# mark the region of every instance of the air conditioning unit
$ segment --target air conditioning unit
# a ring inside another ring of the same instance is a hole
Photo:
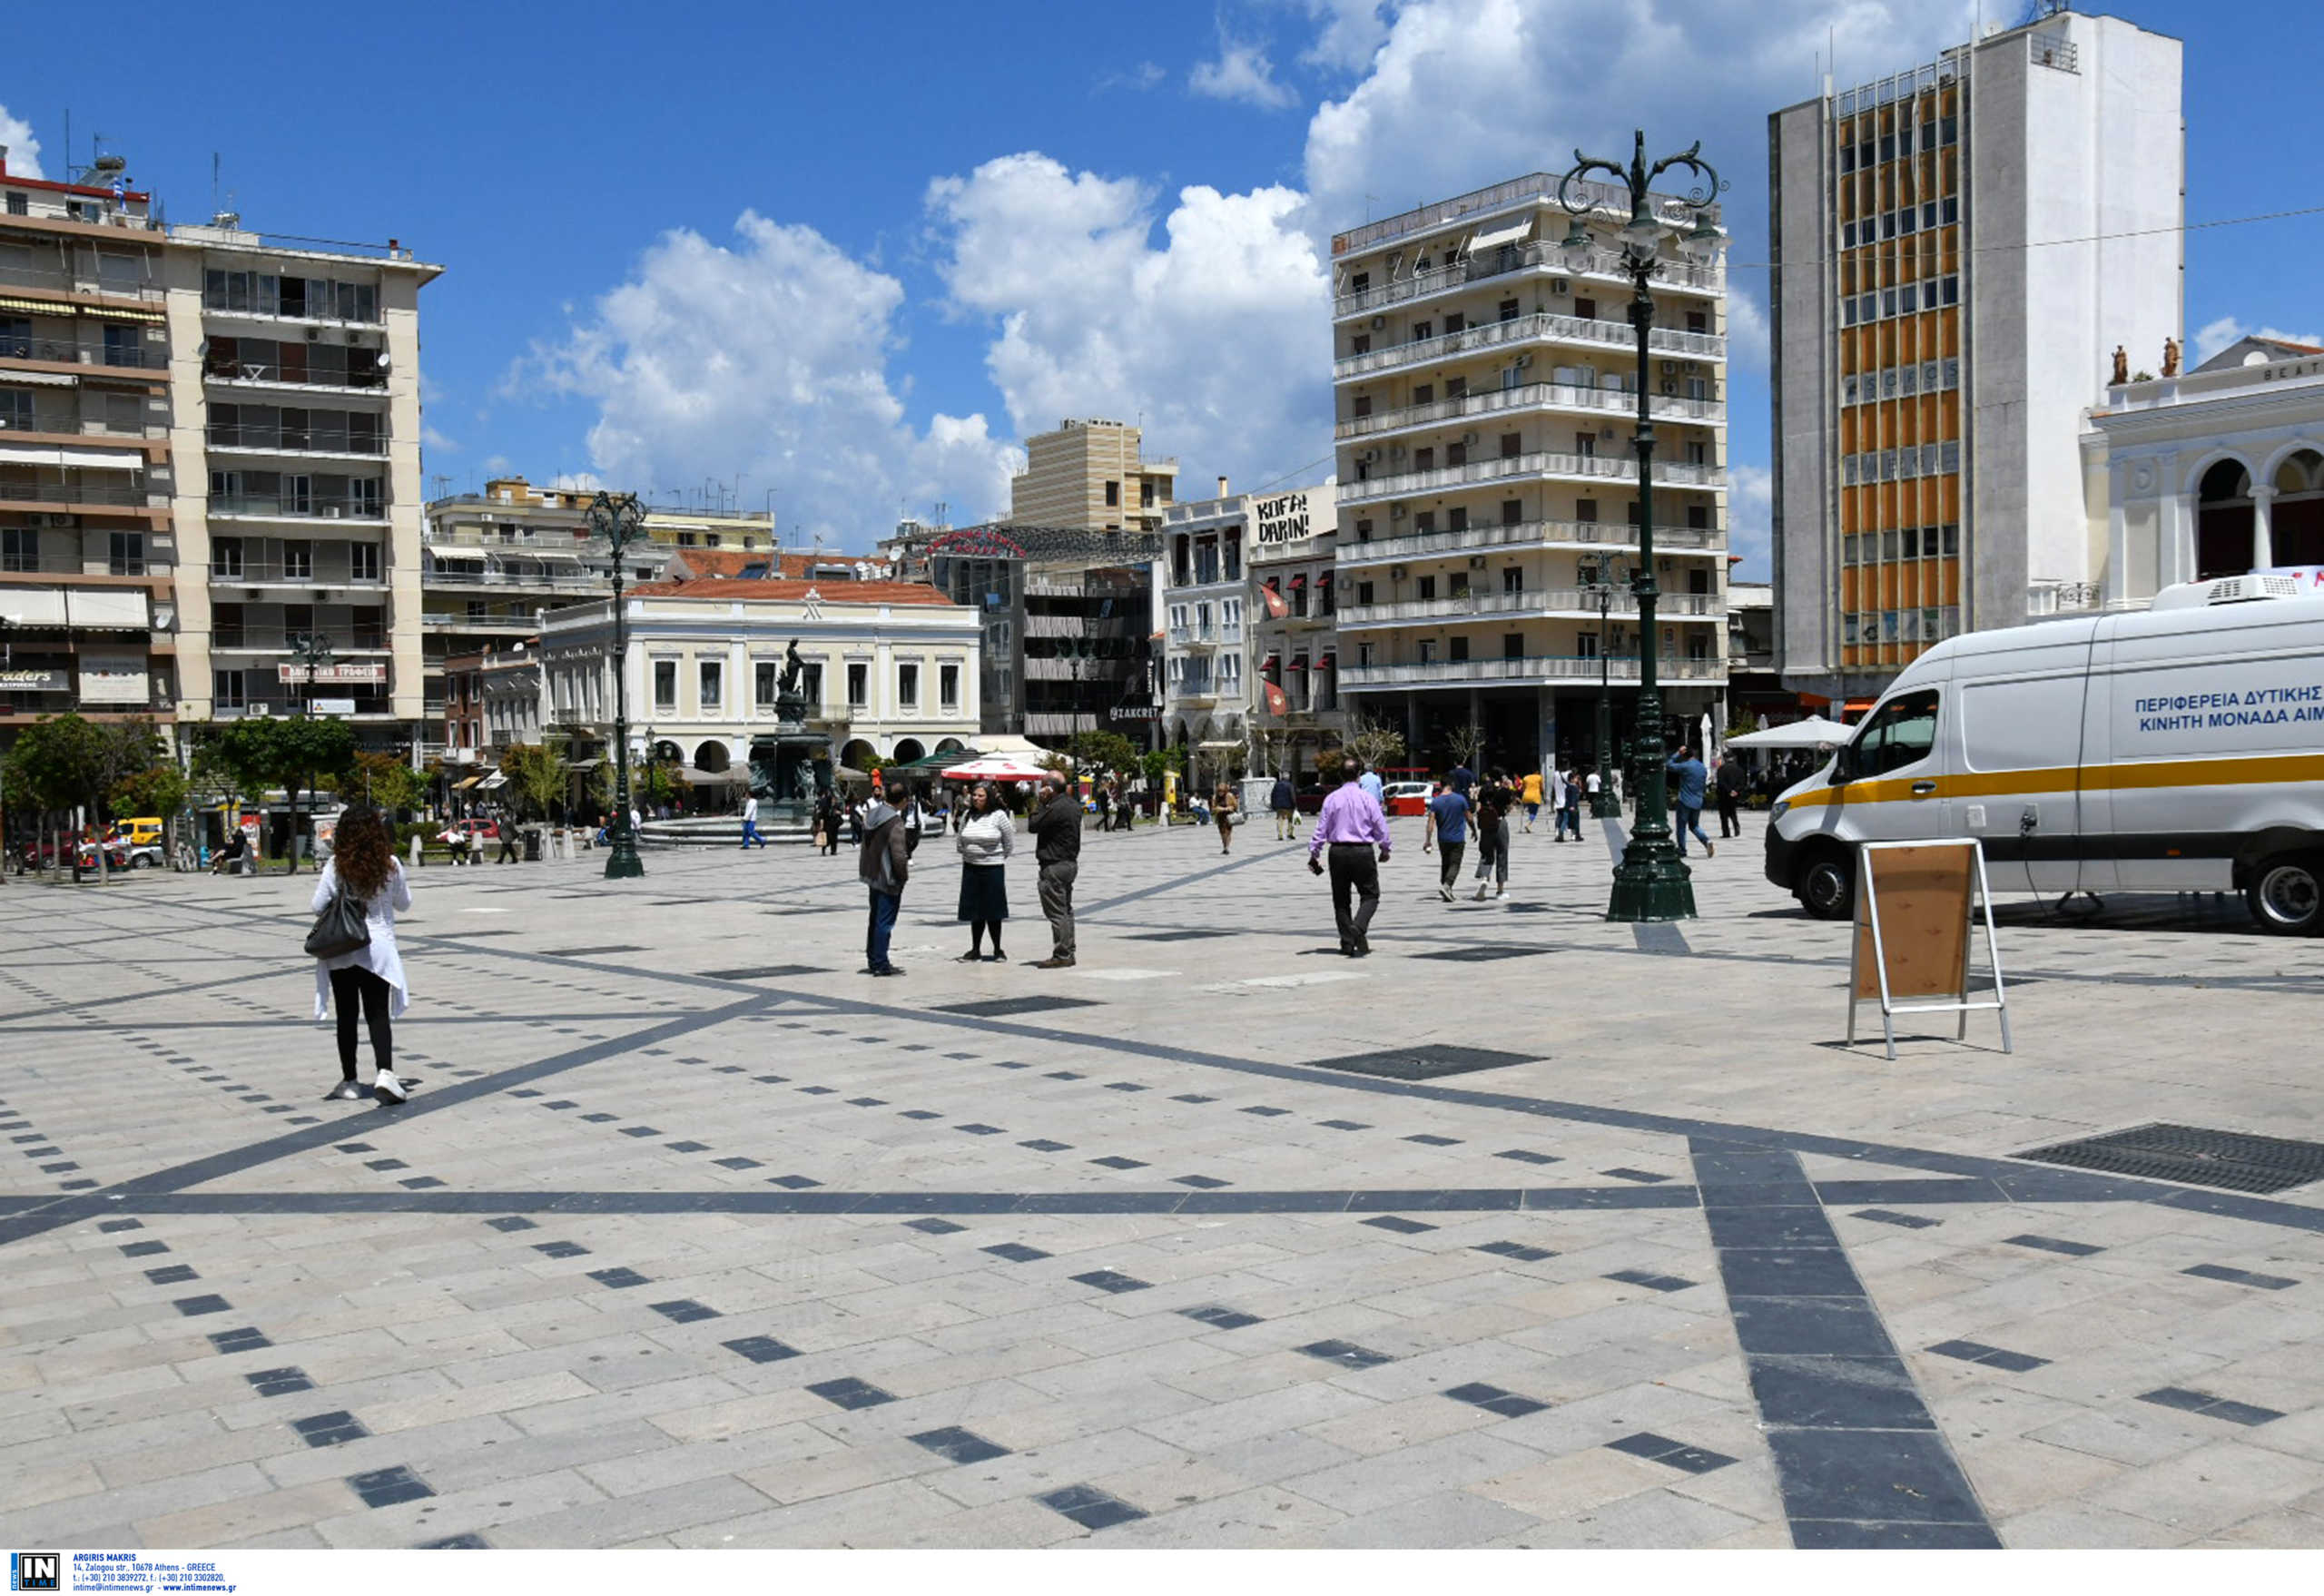
[[[1391,445],[1390,451],[1390,458],[1400,458],[1403,457],[1406,451],[1404,446],[1401,444]]]
[[[1462,441],[1464,447],[1472,447],[1478,442],[1479,435],[1473,431],[1470,431],[1463,434]]]
[[[1608,427],[1601,429],[1600,437],[1604,439],[1612,439],[1617,436],[1615,429]]]
[[[1366,464],[1376,463],[1380,457],[1380,451],[1375,448],[1363,452],[1359,458],[1360,461]]]
[[[1392,580],[1400,581],[1405,579],[1408,574],[1408,567],[1401,565],[1391,566],[1390,574]]]
[[[1560,277],[1552,279],[1550,285],[1551,293],[1557,296],[1567,296],[1571,291],[1570,280]]]
[[[306,330],[306,340],[310,342],[316,342],[321,340],[323,333],[323,330],[319,328],[310,328]]]
[[[1664,374],[1668,375],[1675,372],[1678,368],[1678,361],[1671,360],[1666,360],[1661,362],[1661,369]]]
[[[50,512],[45,514],[45,525],[52,528],[69,528],[74,526],[76,517],[73,514]]]
[[[1391,520],[1401,520],[1405,518],[1407,513],[1405,506],[1397,505],[1391,507]]]
[[[1674,379],[1666,379],[1661,384],[1661,392],[1666,396],[1676,396],[1679,390],[1679,383]]]
[[[1514,369],[1521,369],[1530,366],[1533,357],[1530,354],[1520,354],[1515,359],[1512,364]]]
[[[1370,326],[1376,330],[1384,328],[1387,319],[1384,314],[1376,314],[1372,318]]]
[[[1473,555],[1469,557],[1468,562],[1469,568],[1479,570],[1485,569],[1487,562],[1486,557],[1480,555]]]

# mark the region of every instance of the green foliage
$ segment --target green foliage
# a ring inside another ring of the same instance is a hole
[[[632,777],[633,798],[644,808],[668,802],[676,796],[681,784],[675,770],[667,763],[649,758],[635,768]]]
[[[6,760],[5,784],[9,800],[45,812],[84,807],[100,825],[116,813],[116,795],[133,777],[177,774],[152,720],[141,716],[116,723],[95,723],[75,714],[41,719],[21,732]],[[183,799],[182,781],[167,808],[133,808],[132,814],[168,813]],[[107,871],[100,850],[97,871],[102,880]],[[133,786],[128,794],[142,801],[148,794]]]
[[[1139,752],[1128,738],[1117,733],[1102,730],[1093,730],[1075,734],[1068,744],[1070,754],[1082,764],[1110,772],[1133,770],[1140,766]]]
[[[352,729],[342,720],[301,717],[248,716],[213,727],[197,747],[196,772],[201,776],[223,775],[234,792],[253,798],[280,786],[293,812],[312,781],[343,776],[354,764],[356,754]],[[295,850],[290,862],[296,870]]]
[[[353,754],[351,765],[344,772],[327,777],[322,784],[347,803],[367,803],[390,813],[415,810],[426,800],[427,780],[395,755],[367,751]]]
[[[1167,773],[1174,769],[1183,770],[1182,750],[1167,746],[1147,752],[1138,757],[1137,766],[1149,785],[1160,785]]]
[[[185,803],[191,787],[186,775],[174,761],[166,758],[141,772],[134,773],[117,783],[109,794],[113,813],[118,817],[155,816],[166,820],[176,814]]]
[[[560,749],[551,745],[520,744],[511,747],[501,758],[499,768],[507,780],[507,789],[521,812],[528,817],[546,819],[551,804],[565,798],[570,778],[570,767]]]
[[[1316,769],[1323,784],[1327,788],[1339,784],[1343,779],[1341,773],[1349,756],[1341,749],[1334,748],[1321,752],[1316,758]]]

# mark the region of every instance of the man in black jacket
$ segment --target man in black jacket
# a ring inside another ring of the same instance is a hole
[[[859,876],[870,892],[866,973],[876,977],[897,976],[903,972],[889,961],[890,941],[900,910],[901,897],[909,876],[910,858],[901,813],[887,803],[883,789],[875,785],[862,817],[865,834],[859,859]]]
[[[1715,778],[1715,793],[1721,827],[1721,838],[1741,836],[1738,811],[1747,786],[1743,768],[1730,755],[1720,761]]]
[[[1042,798],[1027,823],[1036,838],[1039,902],[1053,931],[1053,956],[1033,965],[1039,969],[1071,968],[1076,962],[1072,898],[1082,832],[1082,809],[1062,772],[1051,771],[1042,778]]]

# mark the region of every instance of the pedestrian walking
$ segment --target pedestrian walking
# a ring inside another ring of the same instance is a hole
[[[746,798],[742,813],[742,847],[746,850],[754,844],[763,849],[767,844],[758,830],[759,800],[755,793],[752,793]]]
[[[1269,800],[1269,808],[1275,822],[1277,841],[1296,839],[1296,793],[1288,775],[1279,773],[1273,785]]]
[[[1478,852],[1476,901],[1505,895],[1511,839],[1510,813],[1517,804],[1517,793],[1505,773],[1496,772],[1479,787],[1473,815]]]
[[[1082,812],[1062,772],[1050,771],[1042,777],[1042,799],[1029,817],[1028,827],[1035,834],[1039,901],[1052,933],[1053,955],[1033,966],[1039,969],[1071,968],[1077,962],[1072,902],[1081,837]]]
[[[1742,835],[1738,812],[1745,793],[1746,779],[1742,766],[1730,756],[1720,759],[1716,774],[1716,799],[1721,827],[1721,840]]]
[[[1353,777],[1361,790],[1370,796],[1375,805],[1381,808],[1384,819],[1385,818],[1384,782],[1377,773],[1370,769],[1360,760],[1351,759],[1343,768],[1346,774]]]
[[[310,901],[310,913],[348,924],[359,918],[365,942],[316,960],[315,1020],[320,1022],[336,1011],[336,1038],[342,1079],[326,1096],[326,1100],[354,1100],[362,1095],[357,1078],[357,1022],[359,1009],[369,1032],[375,1064],[374,1097],[382,1103],[401,1104],[409,1091],[394,1073],[391,1022],[407,1008],[408,983],[394,936],[395,913],[412,905],[409,882],[395,855],[392,838],[379,811],[363,804],[348,810],[338,821],[332,858],[324,867]],[[327,929],[319,917],[318,936]]]
[[[888,803],[882,787],[875,785],[862,816],[864,837],[859,855],[859,877],[868,890],[867,964],[862,973],[877,977],[896,976],[903,972],[890,961],[890,944],[910,870],[910,853],[905,842],[901,813]]]
[[[1581,773],[1570,769],[1562,775],[1561,819],[1574,842],[1581,841],[1581,803],[1584,788]]]
[[[825,856],[836,855],[839,844],[840,817],[838,805],[831,789],[819,789],[813,812],[814,842]]]
[[[1708,778],[1706,769],[1690,747],[1682,744],[1667,764],[1667,773],[1677,781],[1675,832],[1680,859],[1688,857],[1687,836],[1689,832],[1701,842],[1706,857],[1715,857],[1715,847],[1700,827],[1700,813],[1705,801]]]
[[[925,813],[917,790],[907,786],[897,797],[902,820],[907,856],[917,852],[925,826]]]
[[[1560,811],[1557,800],[1556,784],[1559,779],[1558,773],[1552,766],[1546,773],[1540,771],[1529,773],[1524,779],[1521,796],[1525,810],[1523,831],[1529,834],[1533,831],[1535,821],[1546,796],[1552,809],[1553,822],[1557,820]],[[1559,834],[1562,841],[1561,830]]]
[[[1599,807],[1598,801],[1602,789],[1601,777],[1594,767],[1586,772],[1583,778],[1584,795],[1589,801],[1591,811],[1594,814]]]
[[[1475,773],[1463,762],[1456,764],[1448,778],[1448,785],[1454,791],[1473,801],[1473,792],[1477,780]]]
[[[860,848],[863,842],[865,832],[864,820],[864,801],[851,798],[847,806],[846,814],[851,846]]]
[[[957,918],[971,929],[971,948],[958,961],[1007,961],[1002,947],[1002,923],[1009,916],[1005,886],[1005,865],[1015,846],[1015,828],[986,783],[979,783],[971,789],[968,806],[955,830],[956,849],[962,864]],[[990,955],[981,951],[988,933],[992,943]]]
[[[1354,776],[1362,771],[1358,764],[1344,768],[1343,782],[1325,800],[1311,834],[1310,871],[1324,875],[1326,847],[1334,911],[1341,953],[1358,959],[1371,954],[1367,931],[1379,901],[1378,868],[1390,859],[1392,841],[1384,812]]]
[[[1096,783],[1093,796],[1098,821],[1098,829],[1102,832],[1110,830],[1113,806],[1112,793],[1106,783]]]
[[[1222,781],[1216,788],[1213,795],[1212,813],[1222,843],[1221,855],[1230,852],[1233,830],[1240,803],[1231,785]]]
[[[1553,767],[1547,772],[1545,789],[1546,801],[1551,808],[1553,820],[1553,841],[1561,843],[1567,840],[1569,815],[1566,797],[1571,779],[1567,772]]]
[[[1467,796],[1441,781],[1428,803],[1423,852],[1436,852],[1441,855],[1439,896],[1445,901],[1452,902],[1465,848],[1471,815],[1471,804]]]

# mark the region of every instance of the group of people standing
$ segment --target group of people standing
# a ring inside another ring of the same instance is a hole
[[[956,915],[970,930],[971,946],[957,961],[1005,962],[1003,924],[1009,918],[1006,870],[1018,847],[1017,826],[992,784],[977,783],[952,833],[961,869]],[[1052,951],[1033,968],[1071,968],[1076,962],[1073,898],[1081,840],[1083,809],[1063,772],[1048,772],[1024,823],[1034,838],[1039,901],[1052,934]],[[891,978],[904,973],[891,959],[891,938],[921,831],[908,824],[908,812],[891,803],[884,785],[875,780],[869,801],[860,812],[859,877],[869,892],[866,975]]]

